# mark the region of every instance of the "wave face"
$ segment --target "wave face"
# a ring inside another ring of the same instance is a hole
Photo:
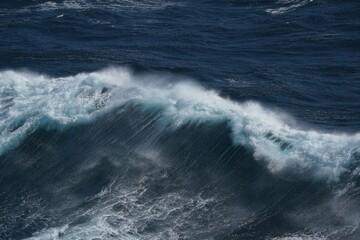
[[[360,134],[330,133],[307,129],[285,114],[253,102],[236,102],[220,96],[218,92],[204,88],[193,82],[176,76],[163,74],[135,74],[127,68],[109,68],[101,71],[57,78],[28,72],[4,71],[0,73],[1,132],[1,205],[15,209],[9,212],[2,206],[2,237],[40,239],[144,239],[206,239],[211,237],[235,239],[268,237],[278,239],[314,238],[325,239],[329,237],[352,236],[357,233],[359,215],[347,201],[356,202]]]

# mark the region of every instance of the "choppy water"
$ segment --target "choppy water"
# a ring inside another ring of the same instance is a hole
[[[59,1],[18,0],[0,2],[0,239],[292,239],[358,239],[360,235],[359,177],[360,145],[360,3],[353,1],[282,0],[276,1],[207,1],[125,0]]]

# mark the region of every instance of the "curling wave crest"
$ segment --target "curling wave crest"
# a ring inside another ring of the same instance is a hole
[[[300,177],[312,177],[335,181],[347,170],[351,162],[358,152],[358,148],[360,141],[360,134],[349,135],[344,133],[325,133],[313,130],[308,130],[288,124],[290,118],[284,114],[265,108],[258,103],[251,101],[240,103],[221,97],[217,92],[206,89],[190,81],[177,81],[174,76],[158,75],[159,74],[137,75],[127,68],[110,68],[105,70],[89,73],[81,73],[74,76],[54,78],[29,72],[5,71],[0,72],[0,154],[4,154],[8,149],[14,147],[30,133],[38,128],[61,128],[90,121],[98,116],[127,104],[135,104],[144,111],[160,111],[161,115],[157,123],[160,131],[171,131],[189,123],[217,124],[226,122],[231,131],[233,144],[243,146],[253,153],[255,159],[264,162],[269,170],[275,174],[290,173]]]

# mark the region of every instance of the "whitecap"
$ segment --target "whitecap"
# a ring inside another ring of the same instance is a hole
[[[231,136],[234,145],[241,145],[253,152],[254,158],[265,163],[269,170],[275,174],[290,173],[295,176],[303,178],[313,177],[336,181],[342,173],[346,172],[360,144],[360,134],[328,133],[317,130],[303,129],[295,124],[291,124],[291,118],[285,114],[265,107],[258,103],[251,101],[240,103],[221,97],[216,91],[206,89],[191,81],[170,81],[167,75],[147,75],[139,76],[124,68],[110,68],[102,71],[87,73],[83,73],[72,76],[55,78],[43,75],[26,72],[6,71],[0,72],[0,89],[11,93],[4,97],[0,119],[0,154],[5,152],[19,143],[30,133],[38,128],[61,127],[92,121],[96,117],[124,104],[135,101],[145,111],[161,111],[161,116],[157,124],[167,130],[178,128],[188,123],[203,123],[214,124],[226,122],[231,130]]]

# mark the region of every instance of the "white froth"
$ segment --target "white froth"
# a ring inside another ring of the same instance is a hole
[[[35,233],[33,237],[27,239],[32,240],[69,239],[124,239],[128,240],[137,239],[181,239],[184,235],[194,240],[206,232],[208,236],[214,231],[213,226],[219,224],[223,224],[223,229],[227,228],[223,218],[228,217],[227,224],[238,225],[239,222],[248,217],[251,213],[244,209],[238,208],[229,213],[234,214],[229,216],[219,215],[219,210],[216,206],[227,198],[202,197],[200,193],[191,196],[177,192],[161,194],[152,198],[143,199],[155,179],[167,180],[168,176],[167,172],[160,172],[156,171],[142,177],[139,182],[131,186],[111,184],[93,198],[98,200],[96,205],[90,209],[77,212],[75,217],[87,219],[78,224],[67,224],[63,226],[47,229]],[[200,218],[203,220],[201,224],[188,225],[193,221]]]
[[[273,240],[324,240],[329,239],[325,236],[320,235],[322,234],[304,234],[300,233],[302,234],[296,234],[288,236],[281,237],[277,237],[271,239]]]
[[[71,9],[75,10],[90,9],[104,9],[110,11],[114,11],[114,12],[126,10],[158,10],[163,9],[168,7],[172,7],[181,6],[181,3],[177,1],[173,2],[168,1],[164,0],[155,0],[157,1],[149,0],[140,1],[128,0],[114,0],[110,1],[102,0],[96,0],[91,2],[84,0],[66,0],[61,2],[49,1],[42,3],[31,8],[36,10],[45,11],[49,11]]]
[[[266,9],[266,12],[272,14],[272,15],[276,15],[283,14],[290,11],[306,5],[314,1],[312,0],[280,0],[275,3],[281,5],[281,7],[275,8]]]

